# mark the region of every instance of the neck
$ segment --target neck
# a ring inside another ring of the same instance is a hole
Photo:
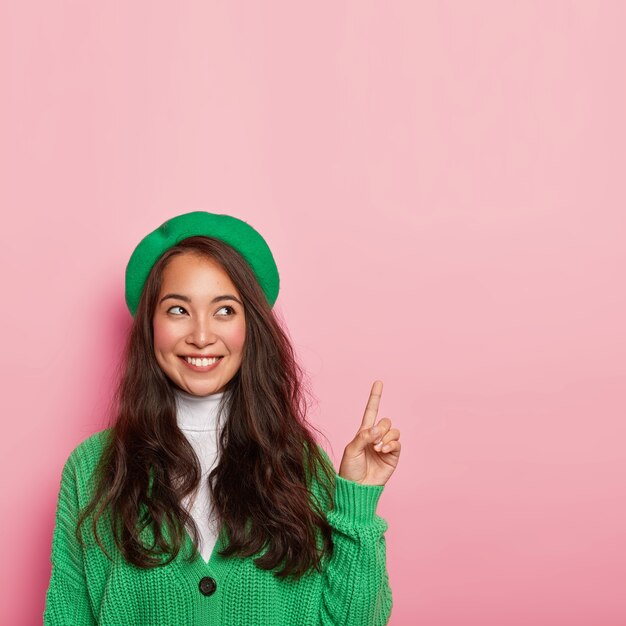
[[[205,396],[196,396],[180,389],[176,389],[177,422],[180,429],[187,431],[208,431],[217,430],[218,426],[218,410],[219,406],[227,392],[226,391]]]

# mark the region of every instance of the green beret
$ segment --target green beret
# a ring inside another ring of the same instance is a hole
[[[152,268],[164,252],[186,238],[199,235],[216,238],[230,245],[245,259],[252,269],[271,307],[276,301],[279,290],[279,276],[276,264],[270,249],[263,237],[252,226],[237,218],[223,214],[217,214],[201,211],[196,211],[179,215],[166,221],[158,228],[143,238],[132,253],[125,272],[125,300],[133,317],[138,305],[143,287]]]

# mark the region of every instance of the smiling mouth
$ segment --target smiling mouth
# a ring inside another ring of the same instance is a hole
[[[223,356],[207,358],[203,358],[187,357],[181,356],[180,358],[189,364],[198,367],[205,367],[216,364],[220,360],[224,357]]]

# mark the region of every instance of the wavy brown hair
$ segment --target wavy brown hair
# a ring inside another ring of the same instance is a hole
[[[194,548],[190,558],[197,558],[198,530],[182,500],[198,488],[202,475],[195,452],[177,425],[175,395],[177,387],[161,370],[154,354],[152,321],[160,291],[163,271],[173,256],[185,253],[202,255],[218,262],[238,289],[245,309],[246,335],[240,369],[228,384],[220,405],[220,416],[226,415],[219,437],[219,462],[207,478],[217,519],[226,533],[225,547],[219,552],[222,556],[255,556],[257,567],[274,571],[276,577],[299,576],[312,569],[321,570],[323,558],[333,552],[332,534],[324,512],[332,503],[332,482],[336,474],[317,446],[313,431],[319,432],[306,421],[307,405],[303,371],[297,362],[288,334],[273,312],[250,266],[236,250],[218,239],[196,235],[167,250],[152,268],[144,287],[126,343],[112,409],[112,428],[97,470],[95,488],[92,499],[79,518],[76,534],[88,516],[98,545],[109,556],[99,538],[98,521],[108,519],[116,545],[127,561],[145,569],[169,563],[176,557],[183,546],[189,527]],[[321,487],[316,497],[310,487],[313,477]]]

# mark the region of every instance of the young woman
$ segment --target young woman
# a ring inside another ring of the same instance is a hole
[[[46,599],[44,624],[141,626],[213,624],[244,625],[381,625],[387,623],[393,605],[386,567],[385,532],[388,524],[374,512],[384,486],[396,467],[400,452],[399,431],[377,415],[383,383],[375,381],[358,432],[344,452],[338,475],[307,424],[302,375],[289,340],[271,309],[278,295],[279,277],[271,251],[259,233],[246,223],[231,216],[194,211],[169,220],[139,242],[126,268],[126,302],[134,318],[127,343],[110,427],[88,438],[75,448],[63,468],[52,547],[52,572]]]

